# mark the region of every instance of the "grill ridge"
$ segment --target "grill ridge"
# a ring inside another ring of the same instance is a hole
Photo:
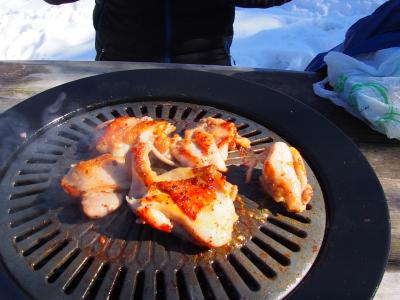
[[[15,234],[14,239],[15,242],[19,242],[27,238],[33,234],[43,229],[52,224],[52,221],[50,220],[45,220],[41,222],[32,226],[33,227],[29,227],[23,231],[22,231],[19,233]]]
[[[215,273],[225,291],[228,296],[229,299],[235,300],[240,298],[240,295],[237,289],[237,287],[238,283],[234,284],[233,283],[231,279],[227,274],[227,273],[218,261],[215,262],[211,264]],[[234,274],[230,273],[230,277]]]
[[[243,138],[244,137],[249,138],[254,137],[261,134],[262,132],[260,130],[256,129],[246,132],[243,133],[241,131],[240,134]]]
[[[70,142],[75,143],[79,141],[82,135],[83,134],[78,133],[77,131],[73,131],[66,128],[64,128],[62,132],[61,130],[58,134],[58,136],[66,139],[72,141]]]
[[[280,264],[283,266],[289,266],[290,264],[290,259],[265,242],[261,239],[257,237],[252,237],[251,241],[273,258]]]
[[[268,216],[267,222],[274,224],[276,226],[301,238],[305,238],[307,237],[307,233],[303,230],[299,229],[296,227],[292,225],[286,223],[275,218],[271,216],[269,218]]]
[[[201,289],[203,294],[204,299],[214,299],[212,300],[216,299],[212,288],[209,282],[206,277],[206,276],[202,267],[199,266],[195,268],[195,273]]]
[[[105,299],[119,299],[125,280],[125,278],[127,271],[125,267],[123,266],[117,266],[113,276],[111,277],[112,279],[111,283],[108,289],[104,289],[104,293],[99,292],[100,297],[101,296],[106,295]]]
[[[49,247],[48,247],[40,257],[31,263],[32,268],[36,271],[40,269],[45,265],[55,256],[60,252],[66,247],[67,247],[69,243],[67,239],[64,239],[56,241]]]
[[[89,128],[86,127],[88,126],[83,123],[72,123],[69,128],[72,130],[77,132],[82,135],[86,135],[87,136],[92,134],[93,129],[89,127]]]
[[[39,205],[41,205],[44,200],[35,196],[26,196],[28,197],[19,198],[15,205],[12,205],[8,211],[9,214],[14,214],[30,208],[35,207]]]
[[[89,257],[85,257],[81,260],[77,260],[79,259],[77,257],[73,263],[74,265],[75,261],[79,261],[79,263],[76,268],[72,268],[72,263],[69,267],[69,269],[73,269],[71,276],[67,277],[66,281],[62,287],[63,291],[67,294],[71,294],[75,289],[81,281],[88,270],[92,264],[94,260],[94,258],[90,256]],[[67,274],[66,272],[61,275]]]
[[[295,252],[301,251],[299,245],[292,241],[288,239],[282,235],[276,232],[277,230],[278,232],[278,228],[274,228],[274,230],[272,230],[264,225],[260,229],[261,232],[287,248],[292,251]]]
[[[21,252],[23,256],[28,256],[30,255],[44,245],[49,242],[60,234],[60,230],[58,229],[56,229],[54,230],[45,234],[41,236],[36,240],[31,243],[25,248],[22,248],[21,246]]]
[[[46,214],[47,213],[47,209],[41,208],[37,209],[36,207],[28,209],[31,211],[23,211],[12,215],[13,217],[10,222],[10,227],[13,228],[20,226],[23,224],[38,218]]]
[[[175,272],[177,286],[179,299],[188,299],[190,298],[190,294],[189,293],[188,288],[185,277],[182,271],[183,270],[179,270]]]
[[[54,147],[53,149],[49,149],[50,147],[47,149],[38,149],[36,153],[41,154],[45,154],[57,156],[63,155],[64,152],[56,149],[58,149],[58,147]]]
[[[66,253],[60,252],[60,254],[61,258],[58,260],[58,264],[52,269],[47,273],[46,278],[49,283],[53,283],[63,274],[65,270],[76,258],[80,253],[80,251],[78,248],[74,247],[74,248],[65,250]]]
[[[100,120],[102,122],[106,122],[110,119],[108,118],[102,113],[99,114],[95,117]]]
[[[85,274],[84,273],[81,280],[82,284],[78,287],[80,288],[74,292],[78,295],[82,295],[82,299],[95,299],[96,296],[110,268],[110,266],[108,263],[100,262],[96,260],[90,267]],[[90,283],[86,286],[82,283],[88,282]]]
[[[69,147],[71,146],[71,144],[69,140],[68,142],[63,138],[59,136],[53,137],[54,138],[45,140],[45,144],[50,145],[56,147],[58,147],[64,150]]]
[[[99,123],[94,121],[92,118],[87,117],[83,119],[82,122],[82,123],[87,125],[89,127],[93,129],[94,128],[98,126],[99,124]]]
[[[144,285],[146,278],[145,272],[143,271],[138,271],[136,275],[134,289],[134,294],[133,299],[145,299],[143,298],[144,292]],[[150,280],[151,282],[151,279]]]
[[[247,245],[241,248],[242,253],[246,256],[248,260],[264,274],[267,278],[272,279],[276,277],[277,277],[277,273],[264,261],[260,258],[262,256],[255,253],[259,252],[255,249],[253,244],[249,243]],[[265,256],[264,259],[266,259]]]
[[[115,110],[117,109],[114,110],[110,112],[113,117],[116,118],[123,116],[124,115],[120,113],[119,110]]]
[[[228,256],[228,260],[229,262],[246,285],[251,291],[256,291],[260,290],[260,285],[257,280],[253,277],[246,267],[244,267],[234,254],[229,254]],[[229,273],[232,274],[234,273]]]

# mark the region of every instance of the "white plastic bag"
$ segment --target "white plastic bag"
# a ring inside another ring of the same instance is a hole
[[[336,104],[344,108],[350,113],[364,121],[372,128],[387,135],[390,138],[400,139],[400,48],[389,48],[371,54],[360,56],[356,59],[339,52],[331,52],[326,55],[325,59],[328,69],[328,77],[322,81],[314,84],[314,92],[321,97],[329,99]],[[327,90],[326,85],[328,82],[334,89],[333,91]]]

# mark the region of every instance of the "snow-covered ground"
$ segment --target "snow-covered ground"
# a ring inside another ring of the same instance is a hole
[[[234,27],[235,34],[231,51],[237,66],[242,66],[298,70],[304,69],[312,58],[320,52],[328,50],[341,42],[349,26],[359,19],[373,12],[385,0],[294,0],[282,6],[266,9],[237,9]],[[92,12],[95,0],[81,0],[75,3],[58,6],[51,6],[41,0],[0,0],[0,60],[12,59],[16,60],[33,59],[82,60],[93,60],[95,55],[94,46],[94,30],[92,24]]]

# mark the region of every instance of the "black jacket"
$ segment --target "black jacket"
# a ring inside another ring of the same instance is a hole
[[[235,5],[246,7],[268,7],[285,3],[291,0],[254,0],[250,1],[218,0],[147,0],[143,1],[135,0],[96,0],[93,17],[93,21],[96,32],[96,42],[97,60],[147,61],[207,64],[213,64],[230,65],[230,49],[233,33],[233,26],[235,10]],[[77,1],[75,0],[44,0],[49,3],[56,4]]]

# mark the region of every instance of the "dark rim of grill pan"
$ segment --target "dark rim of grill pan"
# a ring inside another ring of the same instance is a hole
[[[48,90],[17,105],[0,116],[1,139],[15,142],[7,145],[14,153],[10,158],[1,163],[0,181],[8,165],[18,154],[21,138],[11,131],[5,131],[8,119],[17,116],[29,124],[28,137],[35,133],[45,125],[49,125],[55,116],[47,120],[36,117],[42,114],[43,109],[53,104],[56,99],[65,98],[61,103],[57,113],[61,117],[77,113],[86,107],[96,104],[115,104],[134,98],[149,99],[181,99],[185,102],[206,105],[232,112],[253,120],[274,131],[286,140],[300,148],[304,157],[314,171],[323,190],[326,201],[327,217],[327,227],[323,246],[320,250],[317,260],[308,274],[302,281],[289,295],[289,299],[308,299],[312,298],[331,299],[365,299],[373,297],[382,278],[388,257],[390,240],[390,229],[388,209],[381,185],[369,164],[352,141],[329,121],[317,112],[292,98],[257,84],[212,73],[186,70],[156,69],[115,72],[74,81]],[[0,151],[5,151],[6,145],[1,144]],[[4,296],[6,286],[2,285]],[[3,271],[1,277],[8,276]]]

